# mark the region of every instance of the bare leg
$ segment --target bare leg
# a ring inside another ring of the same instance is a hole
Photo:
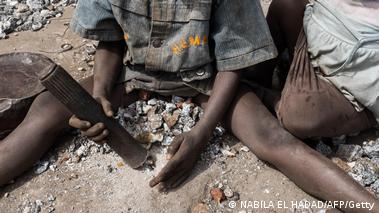
[[[26,117],[17,128],[0,143],[0,186],[6,183],[16,176],[20,174],[33,165],[54,142],[60,131],[66,126],[65,124],[70,114],[49,92],[44,92],[37,97],[33,103]]]
[[[30,109],[25,118],[17,128],[13,132],[0,142],[0,186],[6,184],[15,177],[19,175],[29,168],[50,148],[64,128],[68,127],[68,120],[71,115],[71,113],[48,92],[44,92],[35,99]],[[112,99],[112,103],[114,107],[120,106],[124,92],[123,90],[123,86],[120,86],[115,89],[114,96]],[[81,83],[83,87],[87,89],[87,91],[92,91],[93,80],[92,76]]]
[[[301,188],[308,193],[324,200],[333,201],[345,201],[366,202],[375,203],[374,212],[378,212],[379,200],[375,198],[343,171],[328,159],[312,149],[283,129],[254,93],[246,89],[241,89],[230,109],[225,120],[225,123],[228,129],[257,155],[261,159],[268,162],[276,167]],[[203,96],[194,100],[202,106],[206,106],[207,97]],[[347,212],[363,212],[369,209],[342,209]]]

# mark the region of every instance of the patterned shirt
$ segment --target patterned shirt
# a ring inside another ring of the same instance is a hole
[[[123,79],[127,81],[138,78],[138,74],[151,78],[157,82],[162,81],[183,84],[194,88],[201,92],[206,93],[210,90],[214,70],[221,71],[239,70],[275,57],[277,52],[272,40],[259,0],[125,0],[79,0],[71,25],[73,31],[86,38],[104,41],[114,41],[124,39],[128,50],[125,55],[125,72]],[[157,90],[162,89],[162,84],[150,84],[143,89]]]

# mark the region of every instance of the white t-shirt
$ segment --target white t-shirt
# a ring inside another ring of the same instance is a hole
[[[356,108],[359,111],[363,110],[362,105],[369,109],[375,116],[379,124],[379,65],[378,61],[379,55],[379,27],[374,26],[379,24],[379,14],[377,8],[368,7],[363,7],[363,3],[368,1],[360,0],[360,6],[356,6],[355,1],[351,0],[317,0],[308,5],[304,13],[304,29],[307,36],[308,50],[312,63],[316,67],[320,67],[322,71],[322,76],[335,85]],[[349,8],[352,12],[343,12]],[[370,2],[377,4],[378,0]]]
[[[337,7],[335,8],[340,8],[343,13],[347,14],[351,17],[355,19],[355,18],[366,23],[379,27],[379,0],[329,0],[329,3],[333,4]]]

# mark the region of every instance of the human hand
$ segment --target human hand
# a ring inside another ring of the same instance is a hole
[[[209,140],[210,136],[206,131],[202,131],[195,127],[194,129],[189,132],[181,134],[174,138],[173,142],[168,149],[167,157],[169,161],[164,168],[160,171],[158,175],[150,181],[149,185],[152,187],[158,186],[158,190],[161,192],[178,187],[181,184],[190,176],[191,172],[201,153]]]
[[[91,140],[92,140],[97,143],[104,143],[106,139],[106,138],[109,134],[109,131],[103,123],[100,123],[92,124],[88,121],[82,120],[77,117],[74,114],[69,120],[69,125],[80,130],[82,135],[86,136]],[[111,117],[114,115],[111,105],[110,101],[104,96],[98,96],[94,98],[101,104],[101,105],[103,109],[106,116]]]

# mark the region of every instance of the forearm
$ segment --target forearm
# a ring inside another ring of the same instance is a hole
[[[234,98],[236,92],[238,88],[240,76],[240,71],[224,71],[218,73],[215,80],[213,88],[212,93],[208,101],[208,103],[203,116],[198,123],[197,127],[206,132],[210,134],[216,126],[219,121],[223,118]]]
[[[114,42],[99,42],[96,53],[95,57],[94,78],[94,85],[93,92],[94,96],[108,96],[112,89],[117,79],[119,74],[122,69],[123,63],[123,58],[125,50],[125,41],[116,41]]]

